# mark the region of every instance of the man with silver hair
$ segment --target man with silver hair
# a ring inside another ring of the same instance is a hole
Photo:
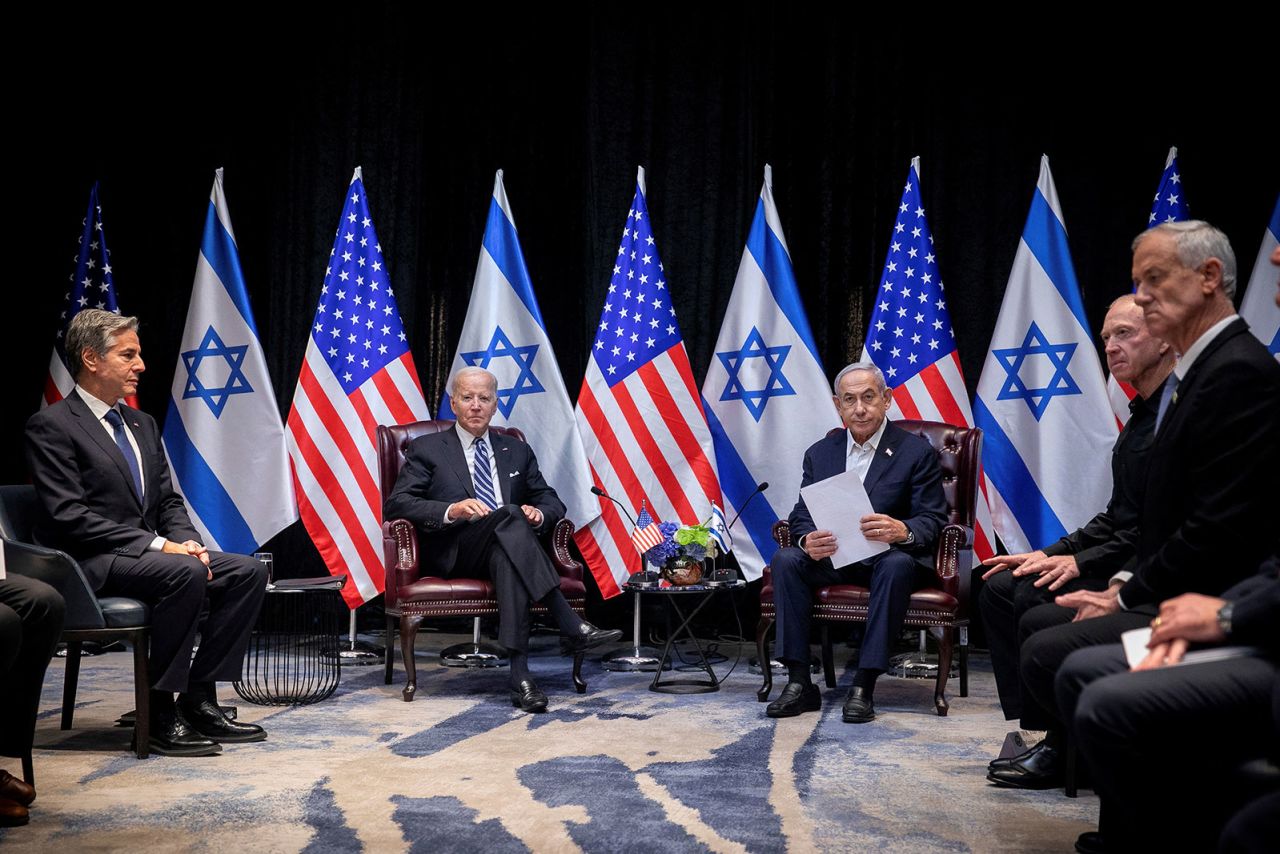
[[[262,741],[267,736],[261,727],[227,719],[216,701],[216,682],[240,680],[249,636],[266,592],[265,568],[252,558],[206,550],[173,485],[157,427],[152,418],[122,402],[135,393],[144,367],[135,319],[96,309],[84,309],[69,324],[65,348],[75,389],[64,399],[30,417],[26,427],[26,455],[43,514],[35,529],[39,543],[65,551],[78,560],[96,594],[140,599],[150,606],[151,751],[164,755],[201,756],[219,753],[221,743]],[[195,634],[207,603],[198,652],[192,657]]]
[[[460,369],[452,380],[450,400],[457,421],[453,429],[418,437],[405,448],[405,463],[384,506],[384,519],[405,518],[422,531],[422,554],[433,576],[493,578],[499,611],[499,642],[510,651],[510,701],[524,712],[544,712],[549,700],[532,679],[528,664],[531,602],[541,602],[575,649],[584,649],[619,640],[621,631],[600,629],[578,617],[562,594],[558,575],[537,537],[552,530],[565,513],[565,506],[542,476],[534,451],[525,443],[488,429],[497,408],[497,379],[492,373],[477,366]]]
[[[874,720],[873,693],[877,677],[888,668],[889,652],[902,627],[911,593],[927,583],[932,573],[931,560],[938,534],[947,520],[941,469],[930,443],[895,426],[885,418],[893,397],[879,368],[867,361],[842,368],[833,382],[833,400],[846,429],[823,438],[805,452],[801,487],[850,471],[857,471],[875,511],[859,519],[864,537],[890,545],[890,549],[852,565],[836,568],[830,559],[837,549],[836,536],[829,530],[818,530],[802,496],[788,518],[794,546],[777,550],[770,564],[777,615],[777,657],[788,667],[788,681],[779,697],[766,708],[768,717],[789,717],[821,708],[820,692],[810,679],[809,630],[814,588],[833,584],[856,583],[870,588],[868,616],[852,688],[843,708],[843,721],[860,724]]]

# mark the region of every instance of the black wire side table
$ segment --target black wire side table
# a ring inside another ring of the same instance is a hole
[[[236,693],[246,701],[261,705],[306,705],[321,701],[332,695],[339,684],[340,668],[335,653],[340,642],[347,609],[341,594],[346,577],[284,579],[270,585],[246,652],[242,681],[232,682]]]
[[[734,591],[745,587],[745,582],[740,580],[731,584],[646,587],[623,585],[636,592],[638,596],[657,595],[667,602],[669,618],[673,613],[680,623],[673,631],[669,631],[654,678],[648,689],[660,693],[683,694],[719,692],[721,680],[715,672],[701,643],[690,627],[693,620],[712,599],[716,593]],[[707,679],[681,678],[663,679],[664,669],[670,669],[673,646],[681,634],[692,643],[697,652],[696,667],[707,675]],[[694,597],[697,601],[687,613],[679,601],[691,602],[687,597]],[[731,595],[730,600],[735,619],[739,619],[736,602]]]

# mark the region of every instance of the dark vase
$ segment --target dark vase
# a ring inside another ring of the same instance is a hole
[[[698,584],[702,578],[702,563],[686,556],[681,555],[668,559],[661,572],[662,577],[673,585],[684,586]]]

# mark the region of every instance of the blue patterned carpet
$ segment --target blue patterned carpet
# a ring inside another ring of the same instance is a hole
[[[825,692],[823,712],[772,722],[753,695],[760,682],[740,665],[717,695],[671,696],[646,690],[651,674],[606,673],[587,661],[588,694],[573,694],[568,660],[557,656],[553,638],[535,638],[534,671],[552,703],[549,713],[530,717],[513,709],[505,697],[506,671],[465,671],[440,667],[434,654],[455,636],[427,634],[419,642],[419,695],[413,703],[401,702],[402,669],[391,687],[383,684],[381,668],[348,668],[336,695],[318,705],[280,709],[245,704],[226,686],[221,700],[239,705],[241,719],[264,724],[271,736],[265,743],[227,746],[219,758],[136,760],[128,751],[129,731],[112,728],[113,719],[131,707],[130,655],[117,652],[84,661],[74,731],[58,730],[62,662],[52,664],[37,732],[37,800],[28,827],[0,831],[0,847],[7,851],[555,852],[988,851],[1069,851],[1078,833],[1096,826],[1097,801],[1089,792],[1074,801],[1056,793],[998,790],[985,782],[985,767],[1011,726],[999,714],[987,661],[974,655],[969,698],[960,699],[953,679],[949,717],[933,715],[930,683],[882,678],[875,697],[880,717],[868,726],[842,724],[839,711],[851,672],[842,673],[838,689]]]

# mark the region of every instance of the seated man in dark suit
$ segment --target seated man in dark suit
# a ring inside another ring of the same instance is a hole
[[[1020,669],[1027,696],[1045,710],[1054,728],[1062,729],[1065,721],[1055,699],[1054,679],[1065,658],[1078,648],[1117,642],[1124,631],[1148,625],[1163,601],[1191,592],[1216,597],[1254,571],[1274,547],[1275,493],[1280,467],[1280,366],[1234,311],[1235,256],[1226,235],[1206,222],[1189,221],[1162,224],[1140,234],[1133,244],[1133,277],[1148,330],[1173,346],[1182,355],[1162,392],[1137,525],[1136,556],[1132,571],[1102,591],[1081,590],[1058,597],[1057,603],[1077,611],[1074,622],[1039,630],[1022,644]],[[1035,789],[1041,769],[1023,766],[1017,774],[1020,786]]]
[[[45,672],[55,650],[65,616],[65,601],[56,590],[38,579],[4,574],[4,555],[0,552],[0,756],[25,757],[31,753],[37,711]],[[29,807],[36,795],[34,787],[5,770],[0,770],[0,828],[27,824]]]
[[[947,518],[941,471],[934,449],[926,440],[897,428],[885,418],[893,397],[879,368],[869,362],[849,364],[835,377],[833,398],[847,431],[821,439],[807,450],[803,462],[802,487],[851,470],[858,472],[875,511],[859,520],[865,537],[892,546],[869,559],[836,569],[829,558],[837,551],[835,534],[817,528],[802,496],[788,518],[794,546],[777,550],[771,562],[777,618],[778,658],[788,667],[788,682],[778,699],[767,706],[768,717],[787,717],[820,709],[820,693],[810,679],[809,629],[814,587],[855,582],[870,587],[869,611],[853,685],[843,709],[843,721],[860,724],[874,719],[873,693],[877,677],[889,667],[889,653],[901,630],[912,591],[926,584],[932,575],[931,560],[938,535]]]
[[[553,488],[544,481],[532,449],[525,443],[488,430],[497,408],[497,380],[488,370],[470,366],[457,372],[451,386],[451,404],[456,417],[455,429],[416,438],[407,448],[405,463],[384,506],[384,519],[403,518],[415,524],[423,534],[421,553],[433,574],[445,577],[491,577],[496,588],[499,610],[499,642],[509,650],[512,703],[527,712],[545,711],[548,699],[531,678],[528,666],[529,608],[534,601],[544,604],[559,627],[579,650],[618,640],[622,632],[600,629],[580,619],[561,593],[559,576],[538,539],[564,517],[565,508]]]
[[[1102,590],[1135,554],[1135,528],[1141,503],[1160,392],[1175,363],[1170,345],[1148,333],[1142,312],[1131,293],[1114,301],[1104,321],[1102,333],[1109,370],[1116,379],[1133,384],[1139,393],[1130,404],[1131,416],[1114,445],[1112,460],[1113,492],[1106,508],[1078,530],[1036,552],[992,557],[979,600],[1001,703],[1006,719],[1020,719],[1023,730],[1045,730],[1052,721],[1034,702],[1024,702],[1019,677],[1019,652],[1022,642],[1040,629],[1071,622],[1075,611],[1055,604],[1055,596],[1083,589]],[[1030,780],[1036,788],[1060,784],[1061,733],[1051,728],[1042,741],[1020,756],[994,760],[989,767],[989,779],[1003,785],[1018,786],[1029,762],[1038,773]]]
[[[172,487],[169,469],[154,419],[121,401],[135,392],[143,369],[136,318],[85,308],[69,325],[65,346],[76,388],[63,400],[31,416],[26,426],[26,455],[43,512],[35,533],[40,544],[63,550],[78,560],[91,586],[101,595],[132,597],[151,606],[149,673],[154,724],[150,740],[151,751],[164,755],[199,756],[219,753],[221,742],[257,742],[267,737],[261,727],[229,720],[217,705],[216,682],[239,680],[250,633],[265,595],[266,569],[250,557],[209,551],[202,545],[181,498]],[[209,613],[201,628],[198,654],[191,656],[196,633],[206,601]]]
[[[1164,601],[1153,624],[1148,655],[1131,669],[1120,645],[1101,645],[1075,651],[1065,661],[1056,679],[1057,700],[1071,733],[1094,776],[1101,803],[1099,833],[1081,835],[1076,850],[1211,850],[1231,815],[1257,795],[1237,779],[1240,767],[1254,759],[1280,760],[1280,633],[1276,627],[1280,617],[1280,561],[1274,556],[1254,575],[1216,597],[1190,593]],[[1272,792],[1249,806],[1256,815],[1233,827],[1229,850],[1273,850],[1280,837],[1280,792]],[[1182,660],[1191,644],[1252,646],[1255,653],[1191,664]]]

